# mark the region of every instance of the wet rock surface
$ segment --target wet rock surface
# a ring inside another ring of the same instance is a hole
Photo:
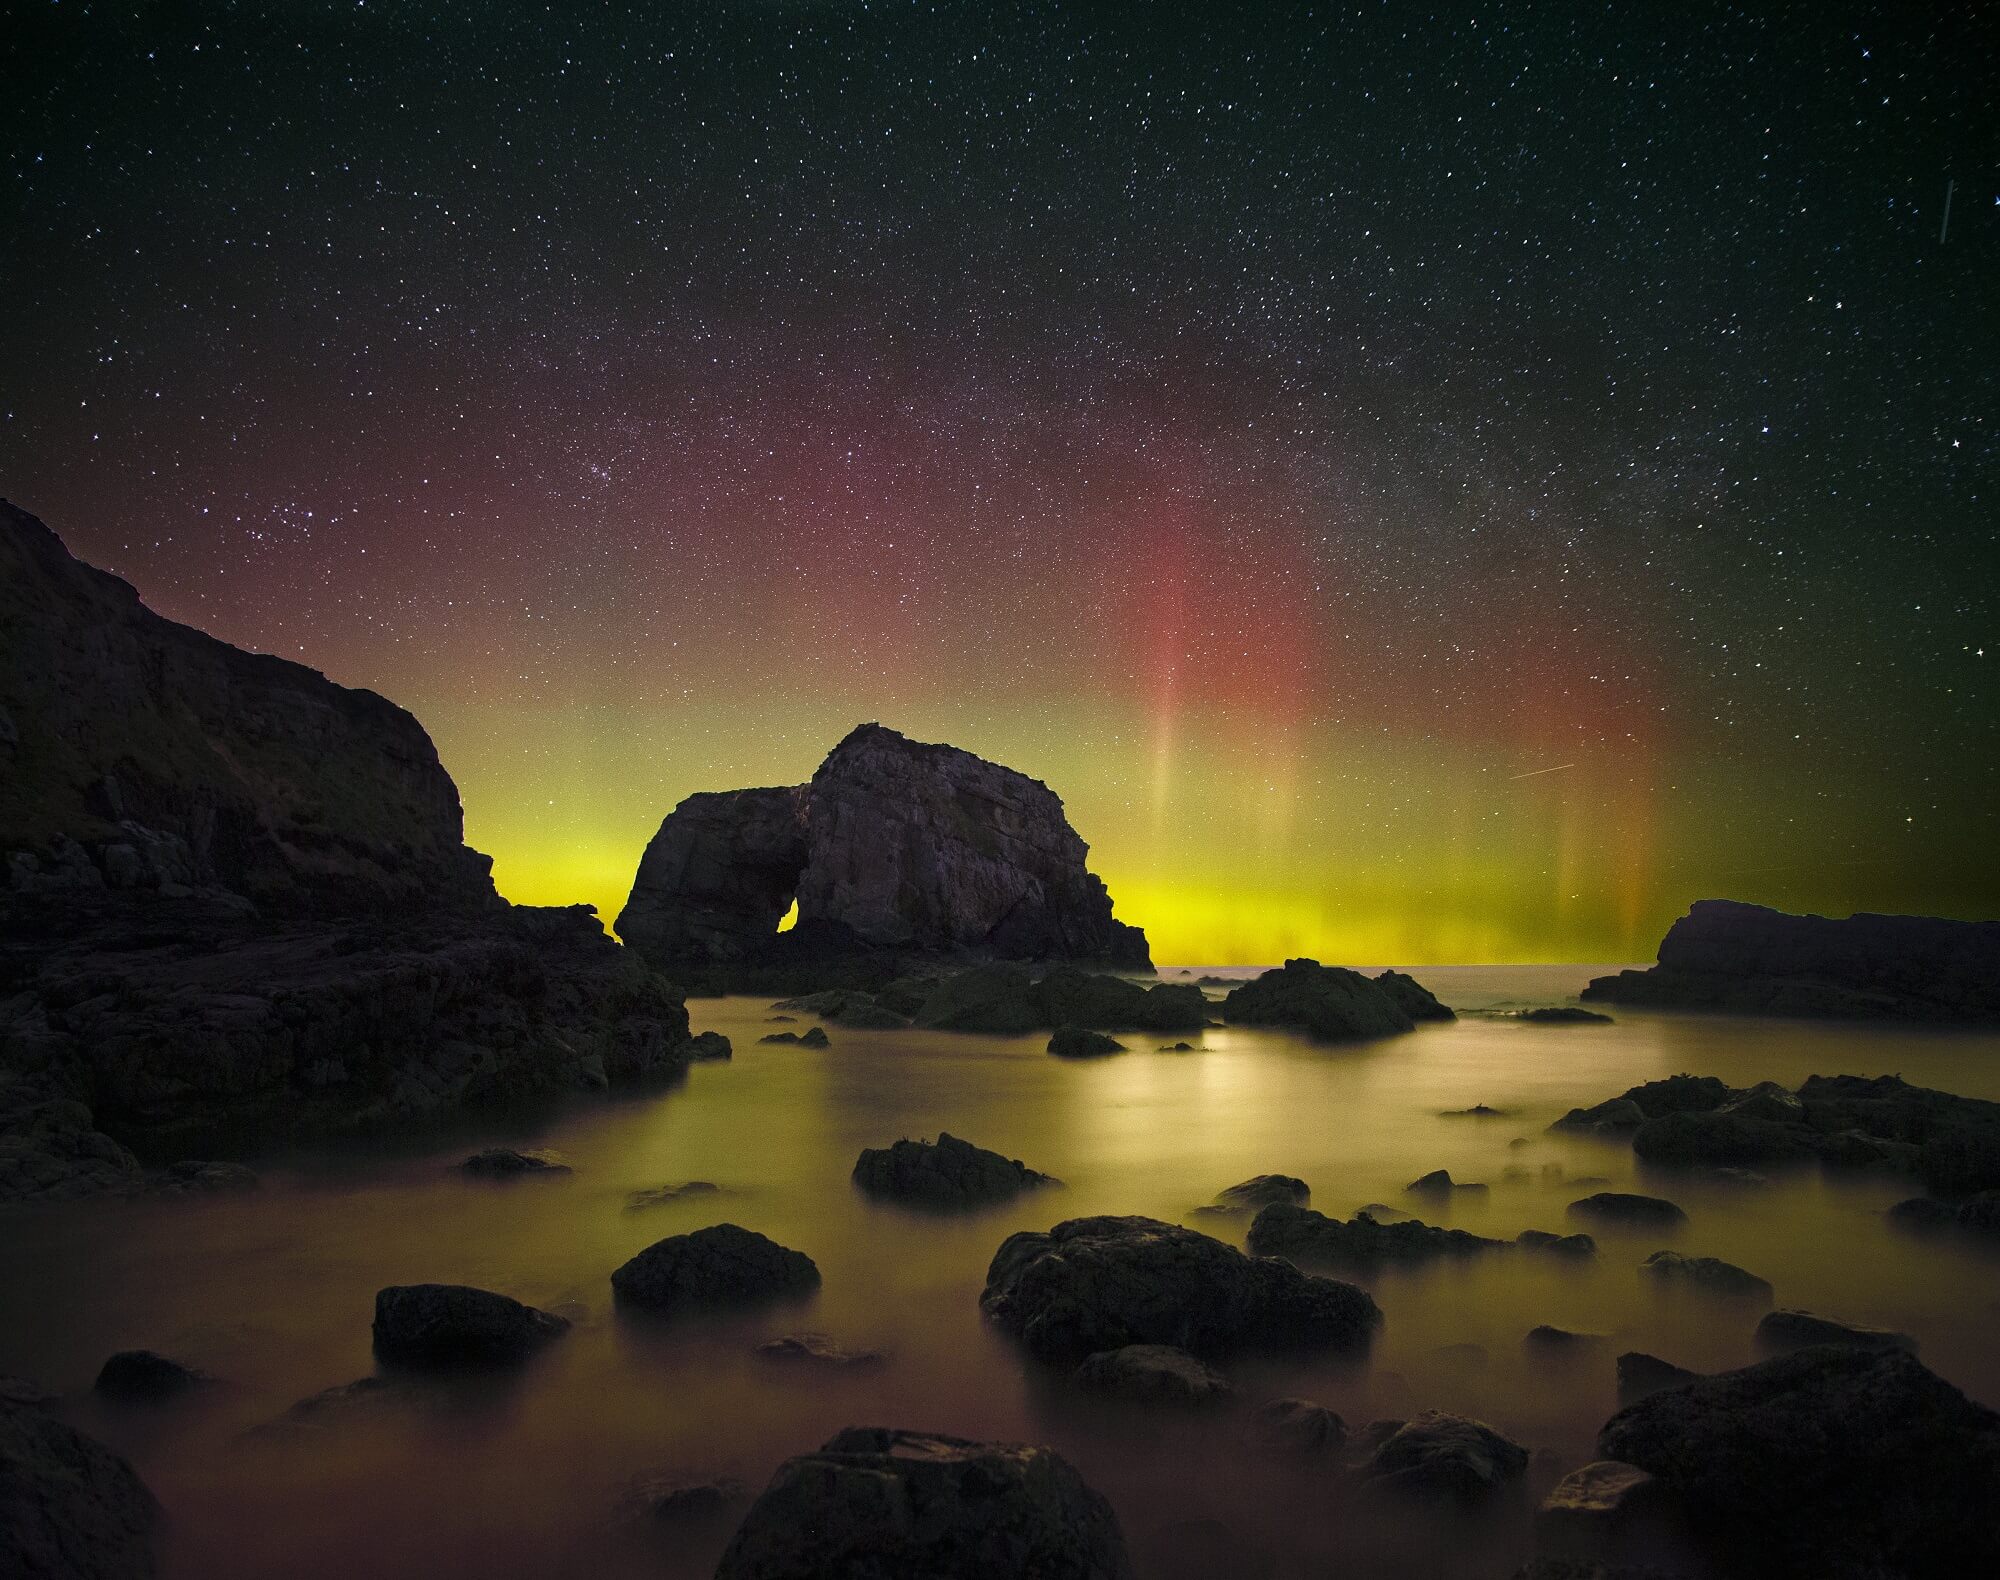
[[[424,1284],[386,1287],[377,1293],[372,1334],[375,1353],[383,1362],[413,1368],[504,1365],[521,1362],[570,1329],[569,1320],[490,1291],[462,1285]]]
[[[1599,1435],[1599,1452],[1649,1471],[1677,1495],[1730,1574],[1788,1580],[1853,1580],[1884,1575],[1945,1576],[1990,1573],[2000,1564],[2000,1524],[1991,1515],[2000,1502],[2000,1415],[1975,1404],[1902,1350],[1817,1347],[1654,1394],[1614,1415]]]
[[[784,1462],[743,1520],[716,1569],[717,1580],[802,1580],[806,1577],[951,1576],[956,1580],[1130,1580],[1132,1569],[1121,1530],[1109,1504],[1050,1449],[865,1426],[840,1432],[819,1450]]]
[[[905,1138],[886,1148],[864,1149],[852,1171],[855,1184],[870,1195],[926,1207],[946,1209],[978,1207],[1006,1201],[1026,1191],[1060,1183],[1027,1165],[940,1131],[935,1142]]]
[[[159,1505],[126,1460],[96,1440],[74,1430],[44,1410],[0,1401],[0,1573],[23,1580],[149,1580],[157,1573],[156,1544],[164,1520]]]
[[[620,1304],[659,1315],[671,1315],[717,1308],[743,1307],[802,1297],[819,1288],[821,1273],[808,1255],[782,1246],[759,1233],[726,1223],[663,1239],[641,1251],[612,1274],[611,1282]]]
[[[1195,1231],[1144,1218],[1097,1217],[1065,1221],[1049,1231],[1015,1234],[1002,1244],[989,1270],[981,1305],[990,1318],[1044,1361],[1074,1365],[1090,1354],[1134,1344],[1170,1344],[1210,1361],[1250,1349],[1357,1349],[1369,1343],[1382,1318],[1371,1296],[1353,1285],[1311,1276],[1284,1261],[1249,1256]]]

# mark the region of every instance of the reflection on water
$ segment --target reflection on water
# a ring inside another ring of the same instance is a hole
[[[615,1515],[634,1476],[682,1469],[761,1485],[777,1461],[855,1423],[1054,1442],[1117,1504],[1136,1553],[1156,1571],[1187,1542],[1159,1535],[1170,1522],[1213,1517],[1277,1553],[1284,1574],[1506,1574],[1523,1547],[1525,1519],[1512,1509],[1434,1538],[1339,1507],[1339,1492],[1244,1462],[1227,1427],[1120,1423],[1080,1414],[983,1325],[976,1302],[990,1254],[1009,1231],[1091,1212],[1179,1217],[1222,1187],[1260,1171],[1300,1174],[1329,1214],[1382,1200],[1488,1235],[1559,1228],[1588,1176],[1673,1197],[1693,1220],[1674,1244],[1739,1263],[1773,1282],[1780,1302],[1915,1332],[1929,1364],[1986,1404],[2000,1404],[1996,1262],[1968,1247],[1899,1238],[1881,1218],[1910,1182],[1805,1172],[1753,1188],[1639,1171],[1627,1147],[1543,1132],[1562,1110],[1680,1070],[1794,1085],[1811,1073],[1887,1073],[1972,1096],[2000,1097],[2000,1037],[1622,1012],[1615,1027],[1541,1027],[1473,1017],[1365,1048],[1327,1050],[1274,1031],[1210,1030],[1203,1054],[1157,1054],[1144,1036],[1127,1056],[1074,1064],[1046,1057],[1040,1040],[833,1029],[830,1050],[761,1045],[765,1000],[695,1001],[694,1022],[735,1039],[735,1062],[696,1067],[685,1090],[640,1103],[582,1108],[534,1133],[473,1138],[556,1148],[576,1172],[494,1186],[448,1172],[468,1141],[415,1158],[298,1157],[270,1163],[262,1192],[242,1198],[89,1207],[10,1218],[0,1239],[0,1366],[79,1396],[111,1350],[151,1346],[227,1380],[195,1407],[122,1415],[79,1401],[72,1418],[128,1452],[173,1515],[169,1573],[187,1577],[704,1575],[729,1531],[650,1530]],[[1360,1422],[1434,1406],[1481,1416],[1538,1449],[1534,1490],[1583,1457],[1613,1404],[1611,1356],[1637,1348],[1704,1370],[1747,1362],[1754,1313],[1663,1288],[1634,1271],[1661,1239],[1600,1230],[1596,1265],[1504,1254],[1373,1279],[1388,1326],[1367,1365],[1232,1369],[1246,1393],[1306,1394]],[[475,1283],[576,1317],[577,1327],[516,1379],[330,1405],[286,1429],[257,1431],[301,1397],[370,1373],[369,1320],[377,1287],[427,1280]],[[645,1243],[724,1218],[762,1231],[818,1260],[825,1288],[803,1308],[660,1329],[614,1319],[607,1275]],[[859,1197],[847,1178],[859,1149],[943,1128],[1058,1175],[1067,1187],[969,1218],[918,1217]],[[1602,967],[1431,968],[1420,977],[1461,1008],[1559,1001]],[[890,1355],[888,1366],[842,1376],[771,1364],[752,1353],[758,1339],[805,1328]],[[1521,1336],[1540,1322],[1609,1335],[1602,1351],[1554,1368],[1522,1354]],[[1492,1190],[1419,1207],[1401,1187],[1439,1166]],[[696,1178],[729,1192],[627,1213],[628,1192]],[[1479,1102],[1504,1110],[1502,1118],[1439,1118]]]

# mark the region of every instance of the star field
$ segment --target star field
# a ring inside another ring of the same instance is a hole
[[[1119,902],[1167,961],[1639,958],[1690,899],[1714,893],[1799,908],[2000,915],[2000,716],[1993,699],[2000,394],[2000,22],[1978,5],[1174,6],[1017,4],[422,5],[14,5],[0,37],[4,93],[0,487],[168,614],[394,697],[431,729],[505,893],[616,908],[657,819],[688,791],[801,779],[850,725],[871,718],[1019,766],[1056,786]]]

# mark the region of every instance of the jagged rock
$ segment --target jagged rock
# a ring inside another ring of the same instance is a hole
[[[825,1335],[816,1333],[801,1333],[782,1336],[765,1342],[757,1346],[757,1354],[767,1361],[805,1365],[832,1370],[866,1370],[880,1366],[886,1358],[879,1352],[871,1350],[851,1351],[840,1347]]]
[[[2000,1415],[1976,1405],[1901,1350],[1818,1347],[1654,1394],[1614,1415],[1599,1434],[1599,1452],[1649,1471],[1682,1499],[1694,1524],[1725,1557],[1728,1573],[1779,1580],[1860,1580],[1864,1577],[1972,1575],[2000,1570],[2000,1432]]]
[[[1713,1257],[1689,1257],[1671,1250],[1653,1252],[1641,1265],[1641,1271],[1666,1282],[1686,1285],[1705,1292],[1734,1299],[1771,1300],[1774,1292],[1770,1282],[1735,1265]]]
[[[1413,1022],[1456,1020],[1455,1012],[1440,1001],[1412,977],[1402,972],[1390,970],[1378,974],[1372,981]]]
[[[1909,1335],[1892,1330],[1848,1323],[1802,1310],[1781,1308],[1767,1313],[1758,1324],[1755,1335],[1757,1344],[1768,1350],[1786,1352],[1813,1346],[1833,1346],[1867,1349],[1893,1349],[1916,1353],[1917,1343]]]
[[[1887,1142],[1915,1145],[1914,1166],[1931,1192],[1961,1196],[2000,1188],[2000,1103],[1913,1086],[1896,1077],[1812,1076],[1797,1089],[1809,1124],[1835,1141],[1852,1131]]]
[[[1134,1344],[1170,1344],[1209,1360],[1252,1348],[1356,1349],[1367,1345],[1382,1318],[1371,1296],[1353,1285],[1306,1275],[1285,1261],[1245,1256],[1232,1247],[1194,1231],[1139,1217],[1095,1217],[1061,1222],[1045,1233],[1017,1233],[1002,1244],[989,1270],[981,1308],[1039,1358],[1071,1365],[1090,1354]]]
[[[1057,1027],[1047,1043],[1047,1050],[1050,1054],[1065,1058],[1081,1058],[1096,1057],[1126,1051],[1125,1046],[1106,1034],[1071,1025]]]
[[[1528,1229],[1520,1232],[1516,1237],[1515,1244],[1525,1249],[1569,1257],[1584,1258],[1595,1256],[1597,1248],[1594,1238],[1586,1233],[1558,1234],[1544,1230]]]
[[[391,1364],[413,1367],[507,1364],[522,1361],[571,1327],[567,1319],[486,1290],[461,1285],[423,1284],[383,1288],[376,1296],[372,1335],[376,1357]]]
[[[716,1580],[804,1580],[808,1577],[950,1576],[957,1580],[1131,1580],[1132,1569],[1112,1507],[1084,1483],[1067,1461],[1047,1448],[982,1442],[883,1428],[848,1428],[816,1451],[784,1462],[748,1513],[716,1569]]]
[[[628,1194],[625,1210],[630,1213],[694,1198],[706,1198],[720,1193],[721,1188],[712,1182],[697,1180],[642,1189]]]
[[[1536,1024],[1553,1025],[1609,1024],[1614,1020],[1611,1016],[1574,1006],[1543,1006],[1512,1012],[1509,1018]]]
[[[614,1271],[611,1282],[621,1304],[664,1315],[708,1308],[748,1306],[802,1297],[819,1288],[821,1278],[816,1264],[805,1254],[782,1246],[760,1234],[726,1223],[657,1241]]]
[[[1072,1380],[1082,1389],[1137,1404],[1174,1406],[1184,1408],[1211,1408],[1227,1403],[1235,1392],[1228,1380],[1182,1349],[1160,1344],[1133,1344],[1087,1356],[1072,1373]]]
[[[985,1205],[1007,1200],[1027,1190],[1060,1182],[1023,1164],[940,1131],[936,1142],[902,1139],[887,1148],[864,1149],[853,1170],[854,1183],[871,1194],[928,1207],[959,1208]]]
[[[1667,1388],[1679,1387],[1701,1378],[1704,1374],[1674,1365],[1660,1358],[1641,1352],[1626,1352],[1618,1356],[1616,1362],[1617,1395],[1621,1404],[1628,1404]]]
[[[494,1179],[509,1179],[532,1175],[570,1174],[571,1168],[552,1153],[540,1150],[526,1152],[506,1147],[486,1148],[468,1157],[458,1166],[461,1171],[474,1177]]]
[[[155,1541],[163,1519],[158,1504],[128,1463],[104,1445],[70,1428],[43,1409],[0,1404],[0,1572],[20,1580],[151,1580],[157,1571]]]
[[[97,1195],[130,1193],[144,1183],[136,1156],[96,1128],[90,1107],[55,1090],[47,1075],[21,1076],[0,1067],[0,1202],[55,1202]],[[5,1048],[5,1005],[0,1003],[0,1048]]]
[[[1447,1170],[1440,1169],[1431,1172],[1413,1181],[1405,1187],[1406,1193],[1426,1197],[1447,1197],[1459,1193],[1485,1193],[1489,1189],[1484,1183],[1455,1181]]]
[[[1633,1130],[1646,1123],[1646,1113],[1630,1098],[1614,1098],[1589,1108],[1574,1108],[1550,1125],[1551,1130],[1568,1130],[1589,1133],[1604,1133]]]
[[[1087,847],[1066,822],[1060,799],[1042,783],[953,747],[918,743],[873,723],[856,728],[831,751],[807,785],[691,796],[667,817],[647,849],[617,928],[622,938],[656,962],[753,960],[771,952],[778,922],[796,898],[796,935],[832,937],[847,951],[1098,960],[1145,967],[1144,934],[1115,921],[1104,884],[1086,869]]]
[[[1703,900],[1673,924],[1660,947],[1656,966],[1593,980],[1582,993],[1588,999],[1652,1006],[1698,1008],[1795,1016],[1985,1022],[2000,1021],[2000,922],[1962,922],[1920,917],[1856,914],[1843,920],[1793,915],[1729,900]]]
[[[1663,1199],[1637,1194],[1606,1191],[1569,1203],[1568,1214],[1608,1226],[1630,1229],[1670,1229],[1687,1223],[1686,1213],[1675,1204]]]
[[[1235,987],[1221,1003],[1223,1019],[1230,1024],[1275,1025],[1296,1028],[1323,1040],[1388,1036],[1413,1029],[1414,1023],[1399,1003],[1396,994],[1358,972],[1300,957]]]
[[[122,1404],[149,1404],[165,1402],[192,1393],[212,1380],[203,1373],[150,1350],[116,1352],[103,1363],[92,1388],[99,1397]]]
[[[1376,1447],[1362,1469],[1365,1477],[1385,1489],[1414,1496],[1472,1502],[1491,1495],[1523,1475],[1528,1465],[1527,1451],[1482,1422],[1440,1411],[1427,1411],[1399,1426]]]
[[[1243,1442],[1254,1451],[1272,1456],[1307,1459],[1340,1453],[1348,1433],[1343,1418],[1332,1410],[1308,1400],[1283,1398],[1266,1402],[1251,1413],[1243,1427]]]
[[[1302,1179],[1278,1174],[1267,1174],[1253,1177],[1220,1191],[1210,1204],[1193,1209],[1190,1216],[1239,1216],[1276,1203],[1303,1206],[1310,1200],[1310,1188]]]
[[[762,1035],[758,1040],[764,1044],[786,1044],[821,1049],[831,1046],[830,1038],[823,1028],[813,1027],[803,1033],[783,1032]]]
[[[1485,1238],[1462,1230],[1431,1226],[1413,1218],[1393,1223],[1380,1222],[1364,1210],[1346,1223],[1292,1203],[1276,1202],[1260,1211],[1250,1227],[1246,1242],[1253,1254],[1364,1270],[1392,1264],[1413,1265],[1443,1257],[1461,1256],[1504,1248],[1505,1242]]]
[[[681,1054],[688,1063],[725,1061],[731,1059],[733,1052],[732,1044],[726,1035],[711,1030],[692,1035],[681,1047]]]

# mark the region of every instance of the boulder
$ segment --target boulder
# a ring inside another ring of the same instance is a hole
[[[1109,1504],[1085,1484],[1068,1462],[1047,1448],[975,1441],[892,1429],[847,1428],[817,1451],[785,1461],[746,1515],[716,1569],[716,1580],[883,1580],[896,1576],[949,1576],[957,1580],[1131,1580],[1132,1570],[1120,1528]]]
[[[1554,1325],[1542,1324],[1528,1330],[1522,1341],[1523,1349],[1530,1354],[1546,1359],[1569,1358],[1599,1350],[1608,1341],[1605,1334],[1565,1329]]]
[[[980,1304],[987,1315],[1044,1361],[1072,1365],[1093,1353],[1134,1344],[1167,1344],[1210,1360],[1248,1349],[1360,1349],[1369,1343],[1382,1318],[1371,1296],[1353,1285],[1307,1275],[1286,1261],[1249,1256],[1195,1231],[1137,1216],[1070,1219],[1045,1232],[1016,1233],[1002,1244],[991,1265]]]
[[[1647,1229],[1675,1229],[1688,1221],[1685,1212],[1675,1204],[1663,1199],[1637,1194],[1606,1191],[1597,1193],[1570,1203],[1567,1210],[1570,1215],[1610,1227],[1630,1230]]]
[[[1756,1343],[1764,1349],[1782,1352],[1817,1346],[1832,1346],[1868,1349],[1893,1349],[1916,1353],[1917,1343],[1910,1335],[1892,1330],[1854,1324],[1799,1309],[1779,1309],[1767,1313],[1760,1321],[1755,1332]]]
[[[104,1445],[76,1431],[42,1409],[0,1404],[0,1572],[17,1580],[150,1580],[157,1572],[155,1545],[163,1519],[158,1504],[127,1462]]]
[[[725,1034],[710,1030],[691,1036],[682,1046],[682,1054],[688,1062],[717,1062],[732,1059],[733,1049],[730,1040]]]
[[[492,1147],[469,1156],[458,1166],[462,1172],[475,1177],[493,1179],[509,1179],[532,1175],[550,1175],[571,1173],[570,1167],[548,1151],[522,1151],[505,1147]]]
[[[1413,1030],[1414,1023],[1391,992],[1360,973],[1302,958],[1287,961],[1282,968],[1264,973],[1235,987],[1222,1002],[1222,1018],[1230,1024],[1283,1026],[1298,1029],[1317,1039],[1334,1040],[1380,1037]]]
[[[1972,1402],[1903,1350],[1821,1346],[1659,1392],[1617,1412],[1599,1433],[1599,1453],[1648,1470],[1681,1499],[1693,1523],[1724,1557],[1727,1573],[1778,1580],[1857,1580],[1877,1576],[1945,1577],[2000,1572],[2000,1415]]]
[[[1147,967],[1144,934],[1113,919],[1110,895],[1086,866],[1087,847],[1069,826],[1059,798],[1042,783],[953,747],[916,742],[877,724],[865,724],[838,742],[805,785],[691,796],[665,818],[643,857],[617,930],[628,943],[659,964],[757,961],[816,937],[838,938],[843,953],[1088,960]],[[778,924],[795,898],[799,917],[792,934],[778,935]]]
[[[942,1132],[935,1142],[905,1138],[886,1148],[866,1148],[859,1156],[852,1175],[857,1186],[872,1195],[925,1207],[954,1208],[981,1206],[1008,1200],[1027,1190],[1061,1183],[1021,1163]]]
[[[1660,946],[1655,967],[1596,979],[1583,990],[1583,998],[1639,1005],[1813,1017],[1990,1023],[2000,1020],[2000,921],[1968,922],[1919,917],[1857,914],[1844,919],[1794,915],[1728,900],[1702,900],[1673,924]]]
[[[1618,1356],[1616,1362],[1617,1395],[1621,1404],[1627,1404],[1665,1389],[1683,1386],[1705,1375],[1673,1364],[1644,1352],[1626,1352]]]
[[[1602,1134],[1635,1130],[1646,1122],[1647,1116],[1634,1100],[1622,1097],[1608,1100],[1589,1108],[1573,1108],[1549,1126],[1552,1131],[1571,1131]]]
[[[1525,1249],[1574,1258],[1594,1257],[1597,1249],[1595,1239],[1587,1233],[1558,1234],[1544,1230],[1528,1229],[1520,1232],[1516,1237],[1515,1244]]]
[[[1364,1210],[1345,1222],[1287,1202],[1276,1202],[1257,1213],[1246,1240],[1253,1254],[1364,1270],[1389,1265],[1415,1265],[1440,1258],[1464,1256],[1504,1248],[1505,1242],[1478,1236],[1463,1230],[1432,1226],[1412,1218],[1392,1223],[1380,1221]]]
[[[1690,1257],[1671,1250],[1653,1252],[1640,1266],[1641,1271],[1661,1281],[1732,1299],[1770,1302],[1774,1292],[1769,1282],[1734,1264],[1712,1257]]]
[[[1282,1398],[1266,1402],[1251,1412],[1241,1429],[1245,1445],[1259,1454],[1304,1460],[1339,1454],[1346,1440],[1347,1430],[1343,1418],[1332,1410],[1306,1399]]]
[[[1455,1181],[1448,1170],[1438,1169],[1418,1178],[1405,1187],[1406,1193],[1426,1197],[1446,1197],[1462,1192],[1483,1193],[1489,1189],[1484,1183]]]
[[[1372,978],[1375,984],[1412,1022],[1456,1020],[1455,1012],[1409,975],[1389,969]]]
[[[211,1381],[204,1373],[152,1351],[143,1349],[115,1353],[104,1362],[93,1385],[93,1391],[101,1398],[121,1404],[155,1404],[182,1397],[195,1391]]]
[[[1363,1477],[1382,1488],[1406,1495],[1468,1503],[1486,1498],[1522,1477],[1528,1465],[1528,1451],[1482,1422],[1440,1411],[1427,1411],[1394,1429],[1374,1450],[1363,1467]]]
[[[810,1257],[733,1224],[724,1223],[657,1241],[619,1267],[610,1278],[620,1305],[664,1315],[714,1308],[744,1307],[803,1297],[820,1287],[820,1272]]]
[[[850,1351],[839,1346],[825,1335],[816,1333],[800,1333],[778,1337],[760,1344],[756,1352],[763,1360],[811,1366],[815,1368],[838,1371],[866,1370],[881,1366],[886,1359],[880,1352],[871,1350]]]
[[[464,1365],[497,1365],[521,1362],[571,1327],[567,1319],[486,1290],[461,1285],[421,1284],[383,1288],[376,1296],[372,1334],[375,1353],[382,1362],[413,1368]]]
[[[1570,1471],[1550,1491],[1536,1512],[1534,1526],[1536,1548],[1543,1556],[1596,1561],[1645,1560],[1688,1550],[1677,1500],[1657,1478],[1636,1466],[1613,1460],[1595,1460]]]
[[[1310,1200],[1310,1188],[1302,1179],[1278,1174],[1267,1174],[1254,1177],[1221,1190],[1210,1204],[1194,1209],[1191,1215],[1210,1216],[1236,1216],[1254,1212],[1275,1202],[1302,1207]]]
[[[1064,1058],[1089,1058],[1126,1051],[1125,1046],[1106,1034],[1071,1025],[1057,1027],[1047,1043],[1047,1053]]]
[[[1228,1380],[1185,1351],[1171,1346],[1155,1344],[1133,1344],[1087,1356],[1076,1368],[1071,1378],[1079,1388],[1134,1404],[1171,1406],[1179,1408],[1213,1408],[1231,1401],[1234,1391]]]

